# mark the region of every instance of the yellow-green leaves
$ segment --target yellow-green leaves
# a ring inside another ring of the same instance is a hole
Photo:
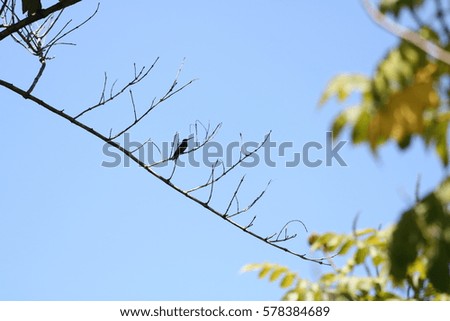
[[[295,273],[291,272],[287,273],[286,273],[282,280],[280,284],[281,288],[287,288],[291,286],[294,282],[296,278],[297,277]]]
[[[332,129],[334,135],[338,136],[347,125],[351,128],[351,137],[354,144],[367,143],[375,154],[380,146],[390,140],[395,141],[400,148],[404,149],[408,147],[412,137],[416,136],[422,138],[427,145],[434,145],[437,154],[446,167],[449,162],[447,136],[447,132],[450,120],[449,112],[441,107],[443,101],[448,101],[449,97],[440,97],[444,95],[450,95],[450,90],[446,93],[437,89],[442,79],[449,74],[449,66],[430,60],[422,50],[402,40],[398,46],[393,49],[380,61],[372,78],[357,74],[342,74],[332,79],[325,90],[319,102],[320,107],[332,97],[337,97],[339,102],[344,102],[353,92],[361,96],[359,105],[347,107],[333,120]],[[435,39],[437,35],[425,26],[420,32],[425,38]]]
[[[257,270],[259,273],[258,277],[261,279],[267,277],[271,283],[278,280],[281,278],[280,287],[285,288],[289,287],[293,284],[297,277],[297,274],[292,272],[286,267],[281,266],[277,264],[265,263],[260,264],[249,264],[244,266],[241,270],[241,272],[245,272]]]
[[[387,101],[386,105],[379,108],[374,112],[369,123],[368,129],[368,139],[371,147],[374,151],[379,144],[389,139],[395,140],[400,144],[412,135],[417,134],[421,135],[424,134],[425,115],[425,111],[436,109],[439,104],[439,97],[433,85],[433,75],[437,68],[436,65],[430,64],[416,73],[414,82],[409,86],[400,91],[391,94]]]
[[[379,5],[381,13],[388,13],[392,14],[397,17],[400,13],[403,10],[409,8],[415,8],[420,6],[423,4],[423,0],[381,0]]]
[[[334,96],[341,102],[345,101],[349,96],[351,94],[355,92],[367,92],[370,88],[370,79],[364,75],[356,74],[342,74],[337,76],[330,81],[319,102],[319,106],[321,106]]]
[[[394,236],[392,236],[394,228],[387,228],[383,230],[376,230],[371,228],[353,231],[349,234],[340,234],[328,232],[322,234],[312,233],[308,240],[312,250],[321,252],[325,256],[329,258],[326,262],[333,263],[332,267],[324,268],[324,272],[316,283],[302,278],[296,273],[283,266],[276,264],[267,263],[246,265],[241,271],[259,271],[259,278],[266,278],[271,282],[279,281],[279,286],[287,291],[283,297],[284,300],[398,300],[403,298],[421,300],[449,300],[450,296],[441,291],[444,286],[449,284],[442,274],[449,272],[443,268],[448,265],[448,257],[440,255],[438,259],[427,256],[427,251],[417,251],[418,244],[424,241],[427,233],[437,233],[432,231],[422,232],[419,224],[407,216],[395,229]],[[388,252],[388,247],[392,238],[403,238],[403,242],[393,243],[399,245],[397,256],[409,264],[399,268],[403,278],[394,280],[391,276]],[[436,247],[431,253],[450,250],[442,239],[450,241],[450,230],[447,230],[442,238],[433,234],[436,239]],[[441,200],[450,200],[450,181],[441,187],[435,197]],[[425,219],[441,221],[440,215],[430,215]],[[439,279],[440,284],[436,286],[431,284]],[[336,262],[343,262],[339,267]],[[424,281],[429,279],[432,283]]]

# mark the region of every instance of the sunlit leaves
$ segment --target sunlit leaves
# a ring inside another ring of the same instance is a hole
[[[402,41],[399,46],[389,51],[385,57],[380,62],[377,67],[371,83],[371,92],[375,105],[375,107],[384,105],[391,94],[397,91],[404,89],[412,83],[417,72],[421,69],[426,66],[427,62],[425,53],[409,43]]]
[[[280,280],[279,286],[287,290],[282,300],[397,300],[404,299],[427,300],[449,300],[450,296],[446,295],[442,285],[448,284],[442,274],[449,272],[443,270],[445,265],[439,261],[435,263],[427,257],[424,251],[417,251],[417,244],[424,242],[430,243],[426,238],[432,236],[421,232],[418,224],[412,223],[416,228],[416,233],[399,233],[399,228],[410,232],[411,222],[408,216],[405,220],[410,226],[406,227],[397,226],[393,237],[393,228],[387,228],[383,230],[368,229],[356,230],[349,234],[340,234],[328,232],[321,234],[314,233],[310,235],[308,242],[313,250],[321,251],[329,257],[329,262],[333,262],[333,268],[329,268],[325,273],[321,275],[316,283],[302,278],[296,273],[280,265],[268,263],[246,265],[242,271],[259,271],[259,278],[267,278],[271,283]],[[388,250],[391,238],[400,237],[405,239],[402,246],[397,249],[409,263],[401,269],[405,279],[394,281],[390,274],[390,268]],[[436,197],[441,200],[450,198],[450,183],[443,184]],[[432,273],[440,279],[440,286],[433,286]],[[437,251],[445,250],[444,242],[441,240],[437,242]],[[450,231],[446,231],[444,239],[450,242]],[[439,215],[426,218],[433,221],[439,220]],[[336,266],[336,262],[346,259],[342,266]],[[446,257],[439,254],[439,258]]]
[[[242,272],[255,271],[253,270],[259,271],[258,277],[262,279],[263,278],[268,277],[269,281],[273,282],[279,280],[281,277],[280,287],[286,288],[292,285],[298,276],[287,268],[277,264],[267,263],[263,263],[261,264],[249,264],[245,266],[241,269]]]
[[[404,149],[408,147],[412,137],[417,136],[422,138],[426,144],[434,146],[437,153],[445,167],[449,164],[447,133],[450,117],[440,108],[445,98],[439,97],[444,94],[437,90],[441,77],[448,74],[448,67],[441,63],[431,62],[424,52],[405,41],[401,41],[399,46],[389,51],[387,55],[380,61],[372,78],[360,75],[343,74],[332,79],[322,95],[319,104],[322,105],[332,97],[337,97],[340,102],[344,101],[353,93],[357,93],[361,96],[359,105],[349,107],[340,112],[333,122],[332,129],[335,136],[339,135],[346,126],[351,127],[351,136],[353,144],[367,143],[375,154],[380,146],[390,140],[395,141],[400,148]],[[436,39],[436,35],[432,30],[424,27],[421,31],[422,35],[428,39]]]
[[[429,119],[425,119],[425,129],[424,136],[426,145],[434,145],[437,153],[441,159],[444,164],[448,164],[449,162],[448,139],[447,141],[448,134],[448,130],[450,118],[450,112],[446,112],[444,113],[440,113]]]
[[[290,272],[285,275],[280,284],[281,288],[287,288],[291,286],[294,282],[296,278],[296,274],[291,272]]]
[[[421,201],[412,208],[404,213],[393,234],[392,242],[389,247],[389,254],[391,262],[390,271],[397,283],[408,278],[408,270],[417,259],[418,255],[423,255],[426,259],[425,267],[427,275],[431,283],[436,290],[441,292],[450,293],[450,215],[449,211],[450,201],[450,178],[447,178],[436,191],[429,194]]]
[[[393,93],[387,101],[386,105],[379,108],[372,116],[368,128],[370,146],[375,150],[378,144],[389,139],[394,139],[400,144],[412,134],[424,134],[424,114],[426,110],[438,108],[439,102],[439,97],[433,86],[432,74],[436,71],[436,65],[428,65],[417,73],[415,77],[415,81],[409,86],[400,91]]]
[[[393,16],[398,16],[402,10],[409,8],[413,8],[418,7],[423,4],[423,0],[381,0],[380,3],[380,11],[383,13],[389,13],[395,15]]]
[[[356,74],[341,74],[332,79],[328,85],[321,98],[319,102],[320,106],[327,102],[331,98],[335,96],[340,102],[344,101],[354,92],[367,92],[370,88],[370,79],[364,75]]]

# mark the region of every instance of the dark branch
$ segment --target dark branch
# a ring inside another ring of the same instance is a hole
[[[25,18],[12,25],[9,26],[4,30],[0,32],[0,41],[12,34],[16,32],[24,27],[44,18],[57,11],[66,8],[75,4],[82,0],[60,0],[59,2],[52,6],[46,9],[42,10],[35,14]]]

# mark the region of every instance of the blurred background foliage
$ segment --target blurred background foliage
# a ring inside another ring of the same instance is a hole
[[[350,234],[327,233],[310,235],[309,242],[312,251],[319,251],[330,260],[331,271],[323,274],[316,283],[303,278],[288,268],[271,263],[251,264],[244,266],[243,271],[259,271],[259,278],[267,278],[272,282],[280,280],[279,286],[286,290],[283,300],[450,300],[450,178],[448,174],[449,157],[448,142],[450,81],[449,66],[444,60],[421,49],[402,37],[394,48],[390,49],[378,63],[373,75],[351,74],[339,74],[330,81],[319,101],[319,107],[334,98],[343,103],[355,95],[359,103],[344,108],[334,120],[331,126],[334,136],[344,135],[344,128],[349,129],[353,145],[368,144],[375,158],[380,147],[389,142],[395,142],[401,150],[407,150],[413,138],[420,140],[439,157],[445,174],[442,183],[424,197],[419,197],[419,180],[418,182],[415,205],[401,214],[400,220],[393,226],[382,229],[369,228],[357,231],[355,226]],[[450,6],[440,0],[380,0],[377,7],[383,19],[390,19],[405,28],[410,35],[439,47],[447,53],[450,49]],[[336,262],[344,262],[339,267]]]

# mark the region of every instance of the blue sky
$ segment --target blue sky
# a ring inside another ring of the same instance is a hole
[[[251,273],[240,274],[239,269],[247,263],[274,262],[285,265],[307,278],[315,278],[327,269],[278,251],[248,236],[172,190],[136,166],[109,168],[100,166],[106,157],[102,152],[102,142],[64,120],[1,87],[0,92],[0,135],[4,139],[0,162],[0,300],[278,300],[284,291]],[[183,59],[185,63],[180,79],[181,84],[197,77],[196,82],[165,103],[130,133],[133,140],[170,141],[176,131],[187,137],[194,121],[223,125],[215,140],[223,145],[240,139],[241,132],[245,141],[261,141],[270,130],[274,142],[292,142],[297,152],[310,140],[325,144],[326,131],[342,106],[332,101],[319,110],[316,103],[332,76],[345,72],[372,73],[376,63],[397,40],[369,20],[358,1],[233,0],[227,1],[134,1],[125,8],[112,1],[103,1],[98,16],[66,39],[78,45],[56,47],[43,78],[33,93],[58,108],[73,114],[96,102],[100,96],[104,72],[119,85],[126,83],[133,72],[133,64],[150,66],[157,56],[161,58],[150,76],[133,90],[138,112],[170,86]],[[413,141],[412,148],[402,154],[393,144],[382,148],[376,160],[366,146],[344,145],[340,154],[349,166],[286,167],[281,163],[286,159],[274,156],[276,168],[261,164],[254,168],[239,168],[218,187],[213,203],[219,208],[225,207],[241,175],[247,173],[240,202],[250,201],[272,180],[267,193],[249,214],[237,219],[244,224],[257,214],[254,230],[266,236],[276,232],[289,220],[301,219],[311,232],[350,231],[353,218],[360,212],[359,227],[385,226],[395,222],[401,212],[412,204],[415,182],[420,174],[423,194],[435,186],[445,174],[436,156],[418,141]],[[2,42],[0,78],[27,89],[39,67],[35,58],[9,39]],[[126,94],[122,99],[83,118],[90,125],[106,134],[112,126],[116,130],[134,119],[129,98]],[[202,183],[207,171],[187,167],[177,172],[176,181],[186,188]],[[80,22],[94,11],[96,3],[84,1],[67,10],[63,17]],[[299,252],[308,252],[307,234],[299,230],[299,236],[288,245]],[[44,8],[54,2],[43,0]],[[318,150],[312,157],[324,157]]]

